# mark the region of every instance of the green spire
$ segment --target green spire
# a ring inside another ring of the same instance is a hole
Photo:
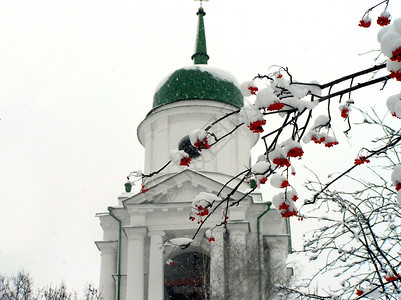
[[[203,18],[206,14],[203,9],[204,8],[200,7],[197,13],[199,17],[198,29],[196,45],[196,52],[192,55],[191,59],[193,59],[195,65],[200,64],[207,64],[209,57],[207,54],[206,41],[204,23]]]

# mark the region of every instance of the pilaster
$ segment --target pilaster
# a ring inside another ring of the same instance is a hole
[[[116,295],[116,286],[114,281],[113,276],[116,272],[117,266],[117,255],[118,241],[99,241],[95,243],[101,253],[101,263],[100,278],[99,287],[104,298],[107,299],[115,299]]]
[[[147,233],[147,227],[125,227],[123,228],[128,240],[127,272],[127,280],[126,295],[126,299],[133,300],[144,300],[144,289],[145,291],[144,282],[144,240]]]
[[[150,248],[149,271],[148,299],[157,300],[164,300],[164,273],[163,250],[162,248],[163,244],[163,236],[165,235],[164,231],[160,231],[150,230],[148,234],[150,238]]]
[[[246,299],[248,294],[247,288],[248,286],[247,282],[246,239],[247,235],[249,231],[249,222],[244,221],[240,222],[231,223],[227,224],[227,227],[229,235],[229,281],[229,288],[230,292],[229,299],[234,300],[238,299],[239,300]]]
[[[217,227],[213,229],[212,234],[215,240],[211,245],[210,252],[210,288],[211,300],[221,300],[225,299],[225,265],[224,260],[225,256],[224,251],[224,235],[225,229],[222,227]]]

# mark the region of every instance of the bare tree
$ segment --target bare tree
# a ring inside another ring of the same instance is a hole
[[[12,275],[9,276],[0,274],[0,300],[75,300],[80,299],[85,300],[103,300],[101,293],[93,284],[88,284],[83,291],[83,296],[79,298],[78,293],[69,291],[63,282],[59,285],[61,286],[41,288],[34,292],[33,289],[33,282],[29,274],[24,271],[20,271],[16,276]]]
[[[0,275],[0,300],[28,300],[32,299],[32,281],[28,273],[23,272],[25,271],[20,271],[16,276],[12,275],[13,276]]]
[[[363,163],[359,160],[355,160],[354,166],[369,163],[370,167],[366,166],[363,179],[351,173],[353,166],[330,182],[325,184],[318,179],[309,181],[308,188],[315,193],[314,206],[306,205],[301,209],[306,220],[319,220],[323,224],[320,228],[304,234],[304,248],[298,252],[305,253],[314,264],[318,271],[296,288],[289,289],[281,286],[286,293],[295,295],[300,299],[348,299],[352,298],[391,299],[399,299],[401,292],[400,270],[401,238],[401,227],[400,198],[397,198],[397,187],[391,181],[391,172],[396,166],[401,164],[400,150],[401,131],[392,127],[376,116],[365,115],[365,125],[381,127],[384,135],[374,140],[378,148],[370,150],[362,149],[368,154],[365,158]],[[340,183],[335,187],[332,182],[343,180],[352,183],[353,189],[346,191]],[[322,278],[336,279],[328,284],[322,284]],[[329,210],[330,216],[325,215]]]

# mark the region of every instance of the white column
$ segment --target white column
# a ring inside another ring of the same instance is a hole
[[[150,249],[149,272],[148,300],[164,300],[164,272],[163,251],[162,247],[163,245],[163,241],[164,231],[151,231],[147,234],[150,238]]]
[[[210,254],[210,286],[211,300],[218,300],[225,299],[225,277],[224,248],[224,236],[225,228],[221,227],[214,228],[212,233],[215,241],[211,243]]]
[[[147,231],[147,227],[123,227],[128,240],[127,270],[127,281],[126,300],[144,300],[144,239],[146,235]]]
[[[103,297],[111,300],[116,298],[116,284],[113,275],[115,275],[117,268],[117,250],[118,246],[117,241],[99,241],[95,243],[101,253],[101,264],[100,277],[99,288],[101,292]]]
[[[240,300],[248,298],[247,283],[246,239],[246,236],[249,231],[249,226],[248,222],[243,222],[239,223],[229,223],[227,226],[229,234],[229,296],[230,300]]]
[[[285,234],[280,235],[273,235],[263,236],[264,243],[268,249],[264,249],[264,254],[268,254],[265,258],[265,267],[269,282],[270,285],[273,285],[277,283],[284,283],[288,282],[289,278],[287,277],[286,262],[288,254],[289,244],[289,235]],[[269,295],[265,298],[274,300],[281,299],[279,295]]]

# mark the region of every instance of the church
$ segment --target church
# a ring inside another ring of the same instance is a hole
[[[243,125],[234,131],[238,123],[236,118],[226,118],[215,124],[211,130],[216,137],[233,131],[229,138],[220,141],[209,149],[199,152],[191,143],[190,133],[194,130],[208,126],[223,116],[234,112],[243,106],[244,100],[237,81],[230,73],[208,66],[204,18],[206,14],[201,6],[197,12],[198,24],[195,52],[192,56],[193,65],[179,69],[165,78],[158,86],[153,97],[153,106],[137,129],[138,139],[145,149],[144,175],[163,169],[144,180],[141,193],[132,193],[130,181],[126,183],[126,191],[119,196],[117,205],[108,207],[107,212],[97,214],[103,231],[103,240],[95,242],[101,256],[100,288],[104,300],[224,299],[281,299],[272,288],[273,284],[287,279],[286,261],[290,246],[290,231],[288,218],[282,218],[278,211],[262,198],[262,193],[249,193],[249,184],[234,177],[251,166],[250,151],[260,137]],[[191,203],[201,193],[226,195],[232,193],[231,200],[243,199],[228,209],[223,205],[203,222],[191,217]],[[189,167],[170,163],[172,149],[183,150],[191,160]],[[181,241],[192,241],[185,245]],[[221,222],[222,215],[227,218]]]

